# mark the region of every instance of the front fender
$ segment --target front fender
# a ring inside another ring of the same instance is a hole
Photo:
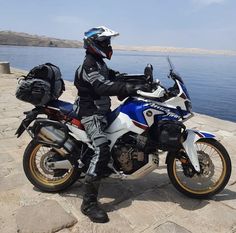
[[[207,132],[189,129],[186,130],[187,136],[185,140],[182,144],[193,166],[197,172],[200,172],[200,167],[197,153],[197,149],[195,143],[197,141],[202,138],[215,138],[215,135],[212,134]]]

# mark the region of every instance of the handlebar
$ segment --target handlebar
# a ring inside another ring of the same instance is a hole
[[[152,92],[147,92],[139,90],[138,89],[137,94],[143,96],[143,97],[156,98],[160,98],[166,95],[164,94],[167,94],[167,90],[159,85],[159,81],[158,83],[155,83],[156,87],[156,89]]]
[[[132,80],[132,81],[137,77],[139,81],[141,80],[145,83],[146,83],[151,86],[152,91],[148,92],[145,88],[140,87],[141,90],[142,89],[146,91],[139,90],[138,91],[139,87],[136,88],[137,91],[136,91],[137,95],[138,95],[149,98],[160,98],[165,99],[161,97],[167,97],[167,98],[175,96],[179,93],[178,85],[177,84],[177,79],[180,83],[184,83],[180,75],[177,75],[179,74],[175,72],[174,66],[169,57],[167,57],[168,62],[170,67],[170,72],[168,76],[170,78],[175,82],[174,86],[167,89],[161,85],[159,80],[157,80],[153,82],[153,78],[150,79],[150,77],[153,77],[153,69],[152,65],[148,64],[144,71],[144,75],[137,75],[133,76],[129,75],[122,77],[125,78],[124,81],[128,81]],[[147,90],[149,89],[148,87]]]

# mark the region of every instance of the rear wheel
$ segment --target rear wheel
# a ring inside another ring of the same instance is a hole
[[[32,140],[27,147],[24,154],[23,159],[23,165],[24,171],[28,179],[34,186],[43,191],[50,192],[54,192],[61,191],[71,186],[77,179],[79,174],[77,168],[73,167],[68,170],[62,169],[58,169],[54,170],[47,166],[47,162],[51,162],[61,160],[65,158],[52,147],[40,144]]]
[[[173,154],[168,154],[168,161],[167,165],[168,173],[170,180],[177,190],[186,195],[192,198],[197,198],[201,199],[208,198],[222,191],[228,182],[231,174],[231,163],[230,158],[225,148],[217,141],[213,139],[201,139],[195,143],[196,145],[200,167],[200,173],[197,173],[194,169],[188,158],[184,154],[180,152],[181,156]]]

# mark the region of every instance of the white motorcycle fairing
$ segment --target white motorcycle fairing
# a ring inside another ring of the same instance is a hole
[[[197,172],[200,172],[200,167],[199,163],[197,150],[195,142],[202,138],[215,138],[215,135],[211,134],[207,132],[200,131],[189,129],[187,129],[187,137],[185,141],[182,144],[193,166]]]
[[[110,148],[112,148],[117,140],[117,139],[123,135],[128,132],[133,132],[139,134],[143,133],[144,129],[140,127],[137,126],[137,122],[136,125],[133,120],[127,115],[121,112],[120,112],[118,116],[116,118],[106,130],[105,132],[107,135],[107,137],[110,142]],[[93,148],[92,144],[91,146],[91,141],[88,137],[85,131],[75,127],[71,125],[68,125],[68,127],[76,139],[85,143],[91,148]]]
[[[123,135],[128,132],[134,132],[138,134],[141,134],[145,130],[135,125],[133,121],[129,118],[129,116],[121,112],[120,112],[118,116],[117,117],[107,129],[106,131],[108,140],[110,141],[110,148],[112,148],[117,140],[117,139]],[[182,144],[193,166],[197,172],[200,172],[200,167],[198,158],[197,149],[195,143],[197,141],[202,138],[215,138],[215,135],[211,134],[207,132],[199,131],[191,129],[187,129],[187,138]],[[86,143],[90,148],[94,148],[93,147],[90,140],[87,136],[86,132],[85,131],[72,126],[67,125],[73,134],[74,137],[78,140],[80,140]]]

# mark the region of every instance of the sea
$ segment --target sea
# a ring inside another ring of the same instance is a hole
[[[193,111],[199,113],[230,121],[236,122],[236,56],[216,55],[202,55],[188,54],[166,53],[152,52],[130,51],[121,51],[115,50],[111,61],[106,60],[109,67],[122,73],[137,74],[143,74],[144,69],[147,64],[152,64],[154,69],[154,77],[159,80],[164,87],[169,87],[173,85],[173,81],[168,79],[169,69],[167,58],[169,56],[176,70],[182,77],[186,85],[192,101]],[[65,48],[32,47],[16,46],[0,46],[0,61],[9,61],[12,67],[25,70],[29,70],[37,65],[48,62],[52,63],[60,67],[64,80],[73,81],[75,71],[79,65],[83,62],[84,56],[84,49]]]

